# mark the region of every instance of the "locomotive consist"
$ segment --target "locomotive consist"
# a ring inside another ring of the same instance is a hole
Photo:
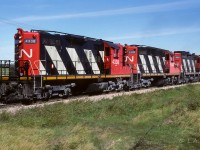
[[[39,99],[46,100],[54,96],[59,96],[65,98],[73,94],[84,93],[92,93],[138,89],[142,87],[148,87],[152,85],[161,86],[169,84],[178,84],[199,81],[200,79],[200,56],[183,51],[172,51],[152,47],[139,45],[128,45],[116,44],[112,42],[100,39],[52,31],[31,30],[30,32],[19,28],[15,36],[15,61],[5,60],[0,60],[0,101],[6,103],[16,101],[33,101]]]

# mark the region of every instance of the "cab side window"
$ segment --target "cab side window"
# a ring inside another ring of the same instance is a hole
[[[105,47],[105,56],[110,56],[110,48],[109,47]]]

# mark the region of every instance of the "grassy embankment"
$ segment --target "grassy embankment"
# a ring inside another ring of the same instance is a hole
[[[134,94],[130,96],[123,96],[115,98],[112,100],[104,100],[97,102],[72,102],[68,104],[61,103],[50,106],[46,106],[43,108],[36,108],[28,110],[23,110],[13,115],[6,113],[0,114],[0,149],[6,150],[7,149],[57,149],[83,149],[87,150],[94,149],[175,149],[200,149],[200,85],[187,85],[189,86],[167,90],[162,90],[150,93],[140,95],[138,94]]]

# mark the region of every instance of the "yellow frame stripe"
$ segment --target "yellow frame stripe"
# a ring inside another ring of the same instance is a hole
[[[103,75],[75,75],[59,76],[43,76],[43,80],[65,80],[82,79],[96,79],[100,78],[104,79],[109,78],[117,78],[122,77],[127,78],[125,77],[129,78],[131,76],[129,75],[105,75],[101,74]],[[177,76],[180,74],[168,74],[170,73],[163,74],[165,73],[155,74],[148,73],[146,74],[142,74],[142,77],[146,77],[161,76]],[[0,80],[9,80],[9,77],[8,76],[4,76],[0,78]],[[197,75],[200,73],[186,73],[186,75]],[[23,80],[27,80],[27,77],[21,77],[18,79]],[[28,77],[28,80],[31,80],[31,77]]]

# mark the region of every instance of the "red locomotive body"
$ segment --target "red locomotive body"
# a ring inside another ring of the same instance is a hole
[[[40,57],[40,34],[38,33],[27,32],[22,30],[23,29],[18,29],[17,35],[16,33],[15,36],[15,60],[19,61],[18,62],[17,66],[16,66],[19,71],[20,76],[29,75],[38,75],[39,73],[39,69],[38,71],[39,65],[39,61],[38,61]]]
[[[181,71],[182,61],[181,54],[179,53],[174,53],[174,66],[176,69],[176,73],[179,73],[180,75]]]
[[[166,73],[174,74],[175,75],[179,75],[181,72],[181,68],[182,62],[181,55],[180,53],[166,52],[165,55],[165,61]]]
[[[130,75],[132,73],[136,74],[138,73],[137,66],[138,62],[137,61],[138,51],[137,47],[133,46],[131,46],[125,45],[125,46],[118,44],[119,48],[118,50],[114,49],[115,50],[111,51],[111,75]]]

